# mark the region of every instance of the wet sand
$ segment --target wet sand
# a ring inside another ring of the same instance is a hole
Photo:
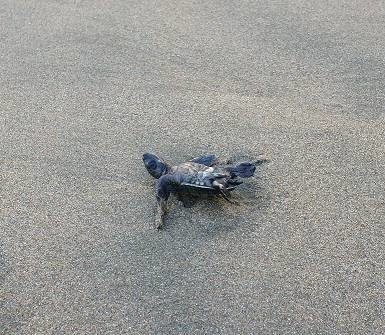
[[[1,284],[0,334],[380,334],[385,332],[384,310],[385,198],[385,9],[382,1],[286,1],[279,3],[243,1],[161,1],[33,1],[0,1],[0,36],[1,194],[0,280]],[[266,154],[272,163],[257,169],[257,176],[233,193],[241,205],[237,207],[222,201],[200,201],[194,208],[185,208],[175,201],[165,227],[160,233],[152,229],[155,201],[152,180],[142,165],[141,156],[144,151],[156,152],[174,164],[206,152],[225,156]]]

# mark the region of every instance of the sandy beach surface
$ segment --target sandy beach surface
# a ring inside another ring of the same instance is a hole
[[[0,0],[0,113],[1,119],[0,334],[385,334],[385,5],[384,1],[213,1],[82,1]],[[193,208],[185,208],[175,200],[163,231],[152,229],[155,208],[154,181],[144,169],[140,156],[146,151],[156,152],[174,164],[204,153],[214,153],[225,157],[266,155],[272,162],[257,169],[257,175],[233,193],[240,205],[231,205],[222,200],[198,202]]]

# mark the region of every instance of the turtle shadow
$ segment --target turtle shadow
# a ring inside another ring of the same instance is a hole
[[[170,210],[166,217],[165,222],[160,230],[169,233],[175,233],[183,227],[182,231],[187,232],[191,235],[199,236],[212,237],[224,234],[232,233],[239,229],[247,228],[252,230],[258,227],[258,223],[251,223],[250,217],[254,217],[257,212],[266,210],[269,206],[271,201],[269,195],[256,177],[255,180],[241,185],[233,191],[230,199],[231,203],[222,197],[217,195],[185,196],[189,200],[179,201],[179,196],[173,196],[170,200]]]

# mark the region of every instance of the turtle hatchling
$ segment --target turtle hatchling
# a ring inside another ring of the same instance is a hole
[[[215,155],[205,155],[191,160],[176,166],[172,166],[156,155],[151,153],[145,153],[143,156],[143,162],[149,174],[158,180],[156,187],[157,208],[155,226],[159,229],[163,225],[167,209],[167,202],[171,193],[175,194],[185,207],[189,207],[191,204],[192,196],[196,197],[205,194],[212,194],[221,196],[231,203],[229,191],[230,192],[243,182],[241,178],[248,178],[253,176],[257,165],[268,161],[265,159],[231,164],[230,162],[221,163]]]

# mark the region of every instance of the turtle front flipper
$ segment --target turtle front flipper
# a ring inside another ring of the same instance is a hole
[[[167,202],[163,200],[159,200],[158,198],[158,201],[155,216],[155,227],[156,229],[160,229],[163,225],[165,220],[165,217],[168,211],[167,204]]]
[[[157,229],[160,229],[164,222],[165,217],[168,212],[167,201],[170,195],[174,185],[179,181],[174,175],[163,175],[159,180],[157,184],[156,190],[157,204],[156,216],[155,221],[155,225]]]

